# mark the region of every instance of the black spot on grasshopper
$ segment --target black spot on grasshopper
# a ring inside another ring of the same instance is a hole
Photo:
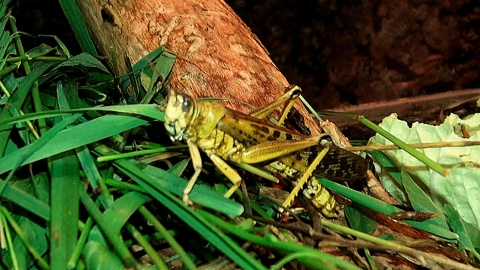
[[[260,131],[265,134],[269,134],[269,128],[265,126],[253,124],[250,125],[255,129]]]
[[[303,115],[294,107],[292,107],[286,118],[285,122],[288,126],[292,126],[294,129],[302,134],[306,135],[310,135],[311,133],[310,129],[305,125]]]

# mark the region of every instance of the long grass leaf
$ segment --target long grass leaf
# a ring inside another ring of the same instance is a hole
[[[90,216],[87,220],[77,241],[76,246],[67,264],[67,269],[75,269],[76,266],[87,241],[90,232],[93,226],[93,220]]]
[[[319,179],[320,184],[328,189],[332,190],[339,194],[348,198],[353,201],[362,205],[366,207],[387,215],[397,212],[401,212],[402,210],[394,206],[377,199],[369,196],[357,191],[351,189],[347,187],[334,182],[330,181],[326,179]],[[446,228],[438,226],[436,222],[432,222],[428,220],[422,222],[407,220],[403,221],[415,227],[444,238],[451,241],[454,240],[458,240],[458,235],[450,231]]]
[[[21,189],[10,184],[6,184],[4,180],[0,180],[0,186],[6,185],[6,186],[1,197],[18,205],[36,215],[46,221],[50,221],[50,206],[47,204]]]
[[[196,266],[192,260],[185,251],[182,247],[175,239],[172,235],[158,220],[146,207],[143,206],[139,208],[139,212],[148,220],[150,224],[152,224],[169,244],[172,248],[179,256],[182,259],[184,268],[189,269],[196,269]]]
[[[21,80],[18,86],[18,90],[14,92],[10,98],[6,101],[5,108],[15,109],[19,111],[23,104],[32,87],[38,78],[47,70],[51,67],[51,64],[42,63],[34,70]],[[0,122],[7,121],[13,115],[15,115],[6,109],[0,111]],[[0,128],[0,138],[8,139],[10,132],[11,125],[10,127],[4,127]]]
[[[92,217],[95,221],[107,239],[112,245],[115,250],[120,257],[122,259],[126,266],[131,267],[137,268],[139,264],[135,259],[133,255],[130,251],[126,246],[121,237],[120,233],[114,233],[109,229],[110,225],[110,221],[106,219],[97,207],[85,190],[81,189],[80,192],[80,198],[83,204],[88,212]]]
[[[70,25],[83,51],[88,53],[94,56],[98,56],[97,50],[91,37],[82,15],[78,6],[74,0],[60,0],[59,2]]]
[[[136,115],[143,117],[149,118],[160,121],[164,121],[164,114],[162,111],[158,110],[158,106],[153,104],[137,104],[133,105],[117,105],[100,107],[84,108],[80,109],[60,110],[41,112],[19,115],[0,120],[0,130],[8,129],[10,124],[20,123],[21,122],[43,118],[48,118],[73,113],[81,113],[90,112],[94,113],[98,111],[113,112]]]
[[[83,252],[83,256],[87,269],[98,269],[121,270],[126,270],[125,266],[121,259],[112,249],[108,244],[101,243],[94,241],[89,241],[85,246]]]
[[[109,221],[109,229],[112,234],[119,234],[121,229],[126,223],[132,214],[141,206],[147,202],[151,201],[151,198],[141,193],[133,191],[126,194],[116,200],[103,214],[104,218]]]
[[[50,226],[51,230],[50,237],[50,265],[52,269],[64,269],[67,267],[69,258],[72,256],[76,243],[78,233],[77,226],[79,218],[79,195],[80,184],[79,167],[77,157],[73,151],[69,151],[52,157],[50,162],[51,172],[51,219]]]
[[[149,123],[145,120],[143,120],[136,117],[125,115],[107,115],[70,128],[57,133],[55,137],[50,140],[41,150],[34,153],[23,162],[20,165],[28,164],[54,155],[66,151],[104,139],[119,133]],[[14,153],[7,155],[0,160],[0,174],[13,169],[15,167],[15,163],[11,159],[18,160],[18,156],[22,156],[31,151],[32,145],[28,145]],[[110,127],[100,129],[97,127]],[[111,124],[115,122],[115,126]]]
[[[34,143],[24,147],[24,151],[19,150],[8,155],[0,160],[0,166],[7,164],[10,168],[5,171],[12,170],[10,174],[20,166],[31,157],[37,153],[51,141],[57,133],[78,119],[80,115],[74,115],[61,122],[50,129],[47,133]],[[6,189],[10,185],[7,178],[0,187],[0,195],[6,192],[5,197],[9,196],[11,201],[23,207],[28,211],[32,211],[32,209],[41,210],[45,210],[37,213],[33,212],[34,214],[39,215],[49,221],[50,216],[46,216],[49,211],[44,208],[42,209],[38,209],[43,203],[37,205],[38,199],[34,198],[31,196],[22,196],[22,192],[20,192],[14,188]]]
[[[216,211],[223,213],[233,218],[239,216],[243,211],[243,206],[231,200],[225,198],[220,194],[200,185],[196,185],[188,197],[195,203]],[[147,165],[146,166],[135,161],[131,161],[124,164],[129,166],[137,166],[142,167],[142,174],[148,175],[151,182],[155,187],[172,193],[178,195],[182,195],[183,191],[187,184],[188,180],[177,176],[173,174],[151,166]],[[102,154],[109,150],[103,149]],[[119,169],[125,170],[124,166]]]

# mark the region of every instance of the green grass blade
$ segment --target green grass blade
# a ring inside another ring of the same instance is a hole
[[[473,226],[463,221],[458,212],[450,205],[446,205],[445,210],[448,221],[453,230],[458,234],[460,238],[459,240],[460,248],[464,248],[468,250],[479,260],[480,259],[480,255],[475,249],[475,245],[478,249],[479,243],[478,242],[479,238],[478,235],[472,236],[466,226]],[[473,243],[472,239],[478,240],[475,244]],[[476,231],[475,229],[471,231]]]
[[[77,242],[76,246],[67,264],[67,269],[75,269],[76,266],[83,250],[84,250],[89,234],[93,226],[93,218],[89,217],[86,222],[78,239]]]
[[[112,250],[111,246],[107,245],[107,244],[95,241],[89,241],[85,246],[82,254],[83,254],[84,261],[87,269],[98,269],[121,270],[125,270],[126,268],[124,264],[117,254]],[[76,269],[82,269],[80,266]]]
[[[169,268],[163,260],[162,260],[157,252],[149,242],[134,226],[130,224],[126,224],[126,228],[138,243],[143,248],[154,264],[159,270],[168,270]]]
[[[388,216],[389,215],[396,212],[401,212],[404,211],[392,205],[386,203],[382,201],[359,192],[337,183],[330,181],[326,179],[318,179],[321,185],[322,185],[328,189],[348,198],[353,201],[366,207],[374,210]],[[452,232],[447,228],[439,226],[436,222],[432,222],[428,220],[422,222],[407,220],[403,221],[415,227],[423,230],[432,234],[442,237],[447,240],[452,241],[458,240],[458,235]]]
[[[36,215],[44,220],[49,221],[50,219],[50,209],[49,205],[38,199],[34,197],[28,193],[10,184],[6,184],[6,182],[0,179],[0,186],[6,185],[6,186],[1,197],[18,205]]]
[[[104,218],[109,221],[109,231],[113,234],[120,234],[120,231],[132,214],[141,206],[152,199],[147,196],[138,192],[133,191],[124,195],[116,200],[111,207],[108,208],[103,214]]]
[[[12,153],[1,159],[0,160],[0,166],[5,164],[10,168],[5,171],[11,170],[9,177],[13,175],[13,172],[27,160],[37,153],[49,143],[53,139],[56,134],[75,121],[79,118],[79,115],[74,115],[56,125],[47,132],[38,140],[34,143],[24,147],[24,151],[19,150]],[[9,196],[10,199],[15,203],[23,207],[28,211],[32,211],[32,209],[41,210],[45,211],[33,212],[33,213],[49,220],[50,216],[46,217],[47,213],[50,214],[45,208],[37,209],[45,204],[43,203],[36,205],[38,200],[29,195],[25,196],[19,191],[14,188],[6,189],[9,186],[8,177],[6,181],[2,181],[2,185],[0,187],[0,196],[4,193],[5,197]]]
[[[125,115],[107,115],[70,128],[57,133],[55,137],[50,140],[41,150],[34,153],[20,165],[23,165],[49,157],[62,152],[86,145],[122,132],[143,125],[148,124],[147,120],[143,120],[136,117]],[[18,160],[17,156],[22,156],[30,151],[31,151],[32,145],[28,145],[14,153],[7,155],[0,160],[0,174],[15,168],[15,164],[13,159]],[[105,127],[110,127],[106,129],[100,129],[97,127]],[[111,125],[111,123],[115,123],[115,125]]]
[[[32,231],[25,232],[6,208],[2,206],[0,206],[0,210],[6,219],[17,235],[21,240],[31,255],[33,256],[37,263],[40,268],[45,269],[49,269],[49,265],[42,257],[41,253],[37,250],[36,250],[34,246],[31,245],[29,237],[27,234],[28,233]]]
[[[53,269],[64,269],[67,267],[69,258],[71,257],[75,248],[78,233],[77,226],[79,218],[79,195],[80,184],[79,167],[77,158],[73,151],[69,151],[52,157],[50,162],[51,170],[51,218],[50,227],[51,231],[50,236],[50,267]]]
[[[60,0],[59,2],[72,29],[83,51],[88,53],[98,58],[98,54],[94,43],[90,35],[87,27],[84,20],[79,8],[75,0]]]
[[[220,194],[200,185],[195,185],[189,197],[193,202],[211,209],[225,214],[232,218],[238,216],[243,213],[243,206],[231,200],[224,198],[222,194]],[[148,175],[156,187],[161,187],[163,190],[167,190],[179,196],[183,194],[183,191],[189,180],[177,176],[152,166],[148,165],[141,169],[143,173]]]
[[[24,102],[32,87],[39,77],[45,73],[52,65],[51,63],[40,63],[34,70],[21,80],[18,86],[18,90],[14,92],[12,96],[8,100],[6,105],[19,109],[21,108]],[[3,110],[0,116],[0,121],[9,117],[2,115],[7,114],[8,110]]]
[[[179,243],[175,239],[172,235],[158,220],[146,207],[143,206],[139,208],[139,212],[148,220],[163,237],[170,245],[175,252],[179,255],[183,262],[183,267],[187,269],[196,269],[196,265],[194,263]]]
[[[1,210],[0,212],[0,222],[2,225],[1,229],[2,231],[0,233],[4,233],[5,240],[6,238],[6,243],[7,247],[13,247],[14,245],[13,241],[12,232],[10,231],[10,227],[7,223],[7,221],[5,217],[2,212]],[[10,263],[7,262],[7,256],[3,256],[2,260],[4,264],[4,265],[9,266],[14,270],[18,270],[20,269],[18,259],[14,248],[8,248],[8,253],[10,256]]]
[[[80,198],[87,211],[92,217],[95,221],[103,233],[106,238],[110,242],[117,253],[123,261],[127,267],[137,268],[139,265],[130,251],[126,246],[122,239],[120,234],[114,233],[110,230],[110,222],[100,211],[85,190],[81,189],[80,192]]]
[[[164,121],[164,114],[162,111],[158,110],[158,106],[153,104],[138,104],[134,105],[118,105],[99,107],[65,110],[60,110],[41,112],[34,113],[14,116],[15,117],[8,117],[0,120],[0,130],[7,130],[11,124],[14,124],[30,120],[33,120],[41,118],[46,118],[64,115],[64,114],[77,113],[94,112],[99,111],[120,113],[136,115],[145,117],[160,121]]]

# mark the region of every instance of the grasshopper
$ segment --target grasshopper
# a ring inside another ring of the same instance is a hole
[[[278,172],[298,182],[282,206],[288,208],[302,187],[307,183],[304,193],[326,216],[334,216],[335,206],[335,200],[328,191],[319,184],[313,176],[319,176],[341,181],[363,179],[366,173],[367,165],[366,160],[359,156],[329,143],[326,133],[315,136],[309,136],[303,135],[261,119],[267,116],[280,105],[289,101],[285,109],[287,112],[292,106],[302,90],[297,86],[292,86],[284,95],[277,100],[254,111],[248,115],[227,108],[218,103],[209,101],[192,99],[188,96],[169,90],[165,112],[165,127],[173,141],[186,141],[191,155],[194,171],[183,193],[183,199],[185,203],[189,203],[188,196],[194,185],[202,169],[200,150],[204,152],[221,172],[234,184],[224,195],[229,198],[239,188],[242,178],[226,161],[258,165],[272,172]],[[286,116],[285,111],[278,123],[282,124]]]

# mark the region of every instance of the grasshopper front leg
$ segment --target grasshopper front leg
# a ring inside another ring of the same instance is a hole
[[[194,169],[194,173],[190,179],[187,185],[184,189],[183,192],[182,199],[187,205],[191,204],[191,202],[188,197],[196,182],[201,171],[203,166],[201,157],[200,152],[198,147],[195,143],[188,139],[187,143],[192,160],[193,165]]]
[[[231,181],[233,185],[224,195],[225,198],[228,198],[233,195],[234,192],[240,187],[242,179],[238,172],[234,169],[221,158],[215,154],[207,153],[207,154],[212,161],[219,170]]]

